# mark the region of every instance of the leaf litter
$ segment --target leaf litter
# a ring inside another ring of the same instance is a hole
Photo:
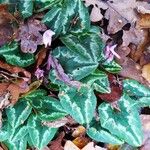
[[[16,122],[19,123],[19,117],[27,121],[14,130],[22,132],[20,128],[25,125],[32,129],[30,119],[32,115],[36,124],[32,124],[38,135],[29,131],[25,134],[21,133],[25,141],[23,150],[37,148],[35,149],[58,150],[110,150],[128,148],[133,149],[137,147],[141,150],[148,150],[150,145],[149,138],[149,127],[150,103],[149,96],[150,80],[150,42],[149,38],[150,32],[150,4],[148,0],[83,0],[79,2],[75,0],[71,1],[70,0],[62,2],[57,0],[49,2],[27,2],[27,5],[22,3],[15,5],[19,11],[19,21],[15,15],[15,11],[9,10],[9,5],[5,4],[0,4],[0,47],[11,44],[12,41],[16,41],[19,45],[18,49],[24,57],[28,64],[28,58],[24,54],[32,54],[35,58],[34,62],[26,67],[22,67],[11,65],[9,61],[0,55],[0,124],[2,132],[6,127],[9,133],[11,128],[8,128],[9,117],[8,115],[9,108],[13,116],[18,114]],[[99,108],[106,111],[111,117],[112,113],[119,118],[121,115],[125,118],[120,118],[118,126],[120,130],[115,134],[111,127],[111,124],[117,125],[114,118],[109,118],[106,122],[100,112],[98,113]],[[96,55],[91,52],[87,53],[84,49],[97,49],[96,42],[92,34],[98,35],[100,41],[101,37],[105,46],[100,48],[101,54]],[[79,76],[87,73],[88,82],[86,83],[81,80],[77,80],[71,74]],[[11,150],[11,140],[6,135],[6,139],[0,139],[3,144]],[[33,134],[41,138],[41,142],[34,145],[35,141],[29,137]],[[135,144],[131,145],[124,137],[122,140],[122,134],[127,129],[128,138]],[[23,107],[27,105],[31,110],[31,114],[23,114]],[[98,74],[91,75],[95,70],[90,70],[95,64],[100,71]],[[138,120],[140,114],[142,120],[133,125],[128,118],[130,118],[135,122],[133,116]],[[126,92],[123,81],[129,78],[128,85],[128,90]],[[139,129],[136,133],[140,138],[133,138],[134,132],[133,127]],[[93,115],[93,118],[89,124],[82,124],[83,120],[89,122],[88,118]],[[55,49],[63,50],[63,47],[71,52],[63,51],[59,54]],[[146,100],[141,102],[139,96],[141,92]],[[42,13],[37,13],[33,8],[39,7]],[[62,40],[63,36],[68,38],[68,45]],[[100,92],[110,87],[110,93]],[[69,55],[74,56],[80,55],[83,57],[73,58]],[[110,127],[104,127],[107,122],[110,122]],[[19,103],[23,104],[21,108],[16,108]],[[135,105],[138,103],[147,107],[141,107]],[[142,84],[132,84],[134,80]],[[89,30],[88,21],[91,21],[91,26]],[[72,9],[76,15],[72,18]],[[78,42],[84,41],[84,47]],[[141,130],[143,130],[144,139],[142,139]],[[23,142],[21,138],[16,142]],[[88,63],[90,57],[93,61]],[[17,9],[12,4],[11,8]],[[143,113],[146,109],[147,116]],[[56,51],[55,57],[52,51]],[[71,115],[69,109],[74,112]],[[79,40],[74,39],[76,35]],[[48,22],[44,23],[43,18]],[[93,42],[88,46],[89,41]],[[86,36],[92,38],[88,40]],[[65,93],[62,89],[67,89]],[[134,112],[139,112],[139,114],[134,114]],[[103,120],[103,125],[99,120]],[[124,113],[129,116],[126,118]],[[60,13],[62,7],[63,13]],[[135,92],[131,89],[138,90]],[[89,114],[88,110],[93,113]],[[111,143],[107,142],[108,138]],[[44,15],[47,13],[52,15]],[[28,16],[24,14],[32,14]],[[10,56],[7,53],[6,57]],[[85,66],[80,66],[81,63]],[[93,102],[96,98],[96,103]],[[68,62],[64,59],[67,58]]]

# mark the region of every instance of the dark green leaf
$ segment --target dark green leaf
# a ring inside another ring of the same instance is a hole
[[[59,62],[62,66],[64,68],[65,72],[76,80],[80,80],[85,77],[92,73],[98,66],[99,64],[99,62],[102,58],[102,50],[104,46],[103,43],[100,38],[97,34],[90,32],[92,33],[88,33],[82,34],[79,36],[72,35],[72,34],[64,36],[61,38],[62,42],[69,48],[64,47],[60,47],[56,48],[53,52],[54,57],[56,57],[59,61]]]
[[[35,59],[34,60],[34,55],[32,54],[28,54],[30,53],[26,54],[21,52],[21,50],[19,50],[19,47],[17,42],[12,42],[11,44],[7,44],[0,48],[0,57],[4,57],[7,62],[7,63],[18,66],[22,67],[26,67],[34,63]]]
[[[21,13],[24,19],[30,17],[32,15],[33,9],[33,1],[31,0],[19,0],[18,4],[19,2],[19,10]]]
[[[10,150],[26,150],[27,148],[27,138],[25,135],[22,139],[14,142],[7,140],[8,141],[4,141],[4,143],[9,149]]]
[[[72,30],[74,29],[76,31],[80,29],[81,30],[88,30],[90,27],[90,22],[89,15],[88,11],[81,0],[63,0],[59,5],[53,6],[49,12],[44,16],[43,21],[43,22],[51,28],[57,35],[61,33],[65,35],[68,30]],[[78,28],[75,27],[78,26]]]
[[[135,96],[144,97],[149,97],[150,95],[150,89],[147,87],[141,84],[135,80],[129,79],[127,79],[123,81],[123,89],[128,93]]]
[[[36,148],[41,149],[49,143],[54,136],[57,130],[56,128],[49,128],[45,126],[42,126],[41,121],[35,116],[31,115],[29,119],[28,120],[28,130],[31,140],[33,144]]]
[[[143,137],[141,126],[141,123],[139,115],[137,108],[133,105],[134,101],[126,94],[124,92],[124,94],[120,99],[118,102],[119,107],[121,111],[119,112],[118,110],[118,112],[113,109],[110,104],[106,103],[102,103],[99,107],[99,111],[101,126],[106,129],[109,130],[110,133],[115,135],[119,137],[121,139],[133,146],[139,147],[142,143]]]
[[[105,70],[111,73],[116,73],[120,72],[122,68],[121,67],[119,64],[114,61],[110,62],[105,61],[102,65]]]
[[[109,85],[108,77],[106,73],[97,69],[98,70],[96,70],[88,76],[82,79],[81,82],[88,84],[90,86],[95,90],[102,93],[110,93],[111,91]]]
[[[71,87],[66,87],[61,89],[59,95],[60,101],[63,107],[75,120],[81,124],[85,124],[85,123],[89,124],[92,119],[94,115],[94,113],[96,106],[96,98],[94,94],[93,90],[87,87],[82,87],[79,89],[78,89]]]
[[[31,103],[32,107],[36,110],[38,117],[40,117],[41,120],[46,121],[53,121],[61,118],[66,116],[67,114],[63,108],[58,100],[49,96],[44,96],[44,97],[37,99],[31,99]]]
[[[10,107],[7,109],[6,110],[7,117],[10,124],[13,128],[17,128],[19,125],[23,124],[26,119],[27,119],[31,112],[32,108],[27,101],[19,101],[17,104],[12,107]]]
[[[101,142],[112,144],[115,144],[120,145],[124,143],[124,142],[114,135],[113,135],[108,131],[104,129],[99,125],[101,124],[98,124],[94,125],[95,126],[89,128],[87,131],[88,136],[96,141]]]

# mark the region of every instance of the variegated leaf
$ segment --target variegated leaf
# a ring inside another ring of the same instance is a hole
[[[23,124],[26,119],[27,119],[31,112],[32,108],[27,101],[19,101],[17,104],[12,107],[7,108],[6,111],[7,117],[10,124],[13,128],[17,128],[19,125]]]
[[[105,61],[102,65],[103,68],[107,71],[111,73],[116,73],[120,72],[122,68],[121,67],[120,65],[113,60],[114,61],[110,62]]]
[[[30,17],[32,15],[33,7],[33,1],[31,0],[19,0],[18,4],[19,2],[19,10],[21,13],[24,19]]]
[[[56,5],[52,7],[48,13],[44,16],[43,21],[46,25],[50,27],[56,34],[56,35],[61,34],[67,34],[65,33],[71,30],[78,31],[79,29],[82,30],[88,30],[90,27],[90,22],[89,15],[88,11],[81,0],[64,0],[60,2],[59,5]],[[76,28],[77,25],[80,28]]]
[[[134,101],[126,94],[124,92],[124,94],[120,99],[118,102],[119,107],[121,111],[116,111],[112,108],[110,104],[106,103],[102,103],[98,108],[100,117],[101,126],[106,129],[109,130],[110,133],[117,136],[121,139],[133,146],[139,147],[142,143],[143,136],[141,127],[141,123],[139,115],[137,108],[133,106]]]
[[[54,50],[52,54],[53,54],[53,56],[57,58],[59,62],[63,67],[66,73],[75,80],[80,80],[85,77],[89,75],[98,67],[99,63],[99,61],[103,59],[103,53],[102,48],[103,50],[104,45],[98,34],[97,34],[94,32],[89,32],[80,35],[76,35],[70,34],[62,37],[61,39],[62,41],[68,48],[64,47],[59,47],[55,49]]]
[[[101,127],[100,124],[98,124],[94,125],[95,126],[89,128],[87,131],[88,136],[96,141],[101,142],[112,144],[119,145],[123,144],[124,142],[116,136],[111,134],[109,131]]]
[[[41,122],[38,118],[37,116],[33,115],[32,114],[28,120],[28,125],[27,123],[29,135],[31,139],[31,141],[36,148],[41,149],[49,143],[54,136],[57,130],[56,128],[49,128],[45,126],[42,126]]]
[[[49,96],[45,96],[43,97],[42,97],[38,99],[31,99],[31,103],[32,107],[36,110],[38,117],[41,117],[39,118],[43,121],[54,121],[61,118],[66,116],[67,114],[65,110],[63,108],[58,100]]]
[[[79,123],[82,124],[89,124],[92,119],[94,115],[94,113],[96,106],[96,98],[94,94],[93,90],[85,86],[84,86],[79,89],[78,89],[71,87],[67,86],[69,87],[62,88],[60,91],[59,96],[61,104],[66,111]]]
[[[90,86],[95,90],[102,93],[110,93],[111,91],[109,85],[108,77],[106,73],[97,69],[98,70],[96,70],[88,76],[82,79],[81,82],[88,84]]]
[[[129,79],[127,79],[123,81],[123,87],[124,91],[125,91],[129,94],[134,96],[143,97],[149,97],[150,95],[150,89],[147,87],[141,84],[135,80]]]
[[[10,64],[22,67],[26,67],[34,63],[35,59],[33,54],[26,53],[26,54],[21,52],[19,49],[19,44],[16,42],[12,42],[12,43],[4,45],[5,46],[0,47],[0,57],[5,58],[6,62]]]
[[[27,148],[27,137],[26,136],[24,137],[20,140],[13,142],[9,140],[5,141],[4,140],[4,145],[6,145],[9,149],[10,150],[26,150]]]

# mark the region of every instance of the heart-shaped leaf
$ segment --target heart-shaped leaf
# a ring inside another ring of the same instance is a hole
[[[17,104],[12,107],[7,108],[6,111],[7,117],[10,124],[13,128],[17,128],[19,125],[23,124],[26,119],[27,119],[31,112],[32,108],[27,101],[19,101]]]
[[[81,0],[64,0],[60,2],[59,5],[53,6],[49,12],[44,16],[43,21],[46,25],[50,27],[57,35],[61,33],[65,35],[68,30],[72,30],[74,29],[75,31],[80,30],[88,30],[90,27],[90,22],[89,15],[88,11]],[[77,25],[80,28],[76,28]]]
[[[117,136],[121,139],[133,146],[140,146],[142,143],[143,133],[142,135],[141,123],[139,115],[137,108],[133,106],[134,101],[126,94],[124,92],[124,94],[120,99],[118,102],[119,107],[121,111],[116,111],[112,108],[110,104],[106,103],[102,103],[98,108],[100,117],[101,126],[106,129],[109,130],[110,133]]]
[[[92,73],[98,66],[101,59],[103,59],[103,54],[102,50],[104,46],[103,43],[100,38],[96,33],[92,32],[88,33],[82,34],[79,36],[71,34],[64,36],[61,38],[62,42],[69,48],[64,47],[60,47],[56,48],[53,52],[53,56],[57,58],[59,62],[62,66],[63,67],[65,72],[76,80],[80,80],[85,77]]]
[[[96,70],[92,73],[86,77],[81,80],[81,82],[88,84],[90,86],[95,90],[102,93],[110,93],[111,91],[109,85],[108,77],[106,73],[97,69],[98,70]]]
[[[27,123],[29,135],[33,144],[36,148],[41,149],[49,143],[54,136],[57,130],[56,128],[49,128],[45,126],[42,126],[41,122],[38,118],[37,116],[31,115],[29,119],[28,120],[28,125]]]
[[[21,52],[21,50],[19,50],[19,47],[17,42],[12,42],[11,44],[7,44],[0,48],[0,57],[4,57],[7,62],[7,63],[18,66],[22,67],[26,67],[34,63],[35,59],[34,60],[34,55],[32,54],[27,53],[27,54]]]
[[[135,80],[129,79],[127,79],[123,81],[123,87],[126,92],[134,96],[143,97],[149,97],[150,95],[150,89],[147,87],[141,84]]]
[[[79,89],[78,89],[71,87],[67,86],[69,87],[62,88],[60,91],[59,96],[61,104],[66,111],[78,122],[81,124],[89,124],[92,119],[94,115],[94,113],[96,106],[96,98],[94,94],[93,90],[85,86],[84,86]]]
[[[113,135],[107,130],[101,127],[100,124],[96,123],[98,124],[96,124],[88,129],[87,132],[88,136],[96,141],[101,142],[112,144],[120,145],[124,143],[124,142],[117,137],[118,136]]]
[[[66,116],[67,114],[63,108],[58,100],[49,96],[46,96],[42,97],[38,99],[31,99],[31,103],[32,107],[36,110],[38,117],[40,117],[41,120],[46,121],[53,121],[61,118]]]

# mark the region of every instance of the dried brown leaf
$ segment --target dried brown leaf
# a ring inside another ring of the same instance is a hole
[[[50,142],[50,144],[49,149],[52,150],[64,150],[62,144],[61,143],[65,135],[65,133],[63,132],[61,132],[56,139]]]

